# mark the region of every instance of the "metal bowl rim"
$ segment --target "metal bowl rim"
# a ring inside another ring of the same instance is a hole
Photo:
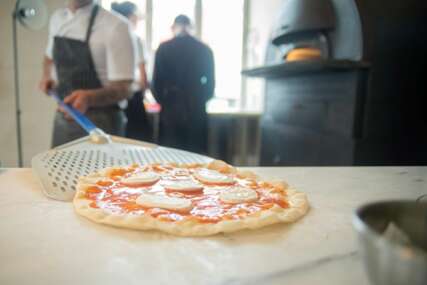
[[[358,207],[353,213],[353,225],[356,230],[359,234],[366,234],[374,239],[376,243],[388,246],[395,251],[409,250],[414,252],[417,258],[423,258],[424,261],[427,262],[427,253],[423,250],[416,246],[409,246],[397,243],[385,238],[380,234],[374,230],[366,223],[363,220],[360,216],[360,213],[367,208],[377,205],[387,204],[394,203],[414,203],[427,204],[427,203],[423,202],[416,202],[413,200],[382,200],[384,201],[371,202]]]

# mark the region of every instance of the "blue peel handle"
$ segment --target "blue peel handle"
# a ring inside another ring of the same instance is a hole
[[[90,134],[91,132],[97,128],[88,118],[79,111],[71,106],[67,104],[65,104],[57,94],[55,91],[51,90],[47,93],[53,98],[54,98],[58,105],[62,107],[86,132]]]

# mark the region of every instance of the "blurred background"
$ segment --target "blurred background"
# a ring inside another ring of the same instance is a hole
[[[306,0],[140,0],[135,2],[143,16],[135,31],[143,41],[149,79],[153,68],[155,52],[160,43],[172,37],[170,28],[175,15],[186,14],[193,20],[195,36],[210,46],[214,54],[216,85],[214,96],[206,105],[209,118],[208,155],[238,165],[338,165],[427,165],[427,117],[425,109],[427,90],[423,73],[427,65],[427,49],[426,4],[422,1]],[[34,155],[50,148],[53,117],[56,107],[55,102],[39,91],[37,87],[41,74],[41,64],[48,36],[48,25],[37,31],[17,25],[18,50],[13,50],[12,15],[17,1],[5,0],[0,2],[0,159],[2,167],[13,167],[18,165],[14,87],[14,51],[18,56],[21,102],[23,164],[28,167]],[[65,1],[44,0],[48,14],[65,5]],[[110,10],[111,0],[102,0],[99,4]],[[154,124],[158,115],[154,110],[150,115]]]

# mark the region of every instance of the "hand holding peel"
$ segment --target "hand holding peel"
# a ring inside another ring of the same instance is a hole
[[[76,90],[71,93],[71,94],[64,98],[64,103],[70,105],[74,108],[81,112],[82,114],[86,113],[90,106],[90,100],[89,100],[92,93],[92,91],[88,90]],[[64,115],[66,119],[71,120],[73,119],[71,117],[63,108],[59,107],[59,111],[61,111]]]

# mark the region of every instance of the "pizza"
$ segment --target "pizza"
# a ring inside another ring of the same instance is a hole
[[[253,172],[241,171],[221,161],[214,161],[208,164],[180,164],[172,163],[137,165],[126,167],[110,167],[80,178],[77,185],[73,205],[78,214],[98,223],[119,227],[142,230],[159,230],[170,234],[182,236],[203,236],[246,229],[254,229],[277,223],[288,223],[296,221],[308,211],[308,202],[305,194],[292,189],[284,182],[261,180]]]

